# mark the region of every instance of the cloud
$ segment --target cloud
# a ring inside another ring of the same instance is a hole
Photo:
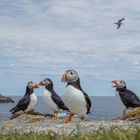
[[[131,80],[138,80],[140,68],[139,66],[140,60],[139,53],[139,46],[140,42],[139,37],[139,29],[138,29],[140,21],[139,16],[140,11],[139,6],[140,2],[137,0],[135,2],[127,1],[122,2],[121,0],[116,1],[108,0],[104,2],[100,0],[93,1],[77,0],[68,1],[62,0],[57,1],[55,0],[30,1],[26,0],[17,1],[19,0],[14,0],[10,4],[8,0],[2,0],[0,4],[0,17],[1,21],[0,24],[0,47],[1,49],[0,54],[1,72],[0,76],[5,80],[10,76],[11,77],[11,86],[15,83],[15,78],[24,82],[31,78],[37,80],[41,74],[48,74],[52,76],[60,76],[66,69],[71,68],[78,70],[78,71],[83,78],[88,77],[88,78],[108,81],[113,78],[117,78]],[[119,31],[118,31],[113,23],[123,17],[127,18]],[[2,70],[6,68],[6,71]]]

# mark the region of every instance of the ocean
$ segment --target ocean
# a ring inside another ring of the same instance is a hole
[[[91,101],[92,101],[92,105],[91,112],[90,114],[86,116],[86,120],[109,120],[111,119],[119,116],[122,115],[123,111],[123,107],[121,103],[115,98],[117,97],[104,96],[106,97],[99,97],[95,96],[97,97],[90,97]],[[14,103],[0,103],[0,120],[7,120],[11,117],[10,116],[9,110],[16,105],[18,101],[21,97],[22,96],[12,96],[12,99],[16,102]],[[40,112],[45,113],[52,113],[52,111],[43,103],[41,95],[40,97],[39,95],[37,104],[35,108],[35,109]]]

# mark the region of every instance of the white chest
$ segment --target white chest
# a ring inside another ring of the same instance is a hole
[[[86,102],[84,96],[84,95],[81,91],[70,85],[67,87],[66,88],[66,89],[62,97],[64,102],[68,107],[72,113],[76,114],[77,115],[83,116],[86,115],[87,110],[86,106]]]
[[[50,108],[55,111],[59,111],[58,107],[54,102],[52,99],[51,94],[48,90],[45,89],[42,95],[43,100],[46,105]]]
[[[27,112],[34,108],[37,102],[37,97],[34,93],[30,95],[30,102],[28,108],[26,109],[26,113]]]

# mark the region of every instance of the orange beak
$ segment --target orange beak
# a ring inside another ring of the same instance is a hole
[[[39,88],[39,84],[35,84],[34,87],[35,88]]]
[[[65,76],[64,73],[61,77],[61,82],[65,82]]]
[[[39,86],[42,86],[43,81],[40,81],[39,84]]]
[[[114,80],[110,82],[115,83],[118,81]]]
[[[116,89],[117,85],[117,80],[113,80],[112,83],[112,87],[115,87]]]

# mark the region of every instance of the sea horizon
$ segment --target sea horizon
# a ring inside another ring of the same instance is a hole
[[[97,96],[95,97],[91,96],[93,97],[90,97],[92,104],[91,110],[91,114],[87,115],[86,118],[88,120],[111,120],[111,119],[119,116],[122,115],[123,111],[123,107],[121,103],[113,96],[113,97],[102,96],[98,97]],[[10,118],[10,114],[9,110],[16,105],[19,100],[22,97],[20,96],[11,96],[15,103],[0,103],[0,120],[6,120]],[[36,110],[43,113],[52,113],[52,110],[48,107],[47,107],[43,101],[41,96],[38,96],[38,101],[36,107],[35,105],[35,110]]]

